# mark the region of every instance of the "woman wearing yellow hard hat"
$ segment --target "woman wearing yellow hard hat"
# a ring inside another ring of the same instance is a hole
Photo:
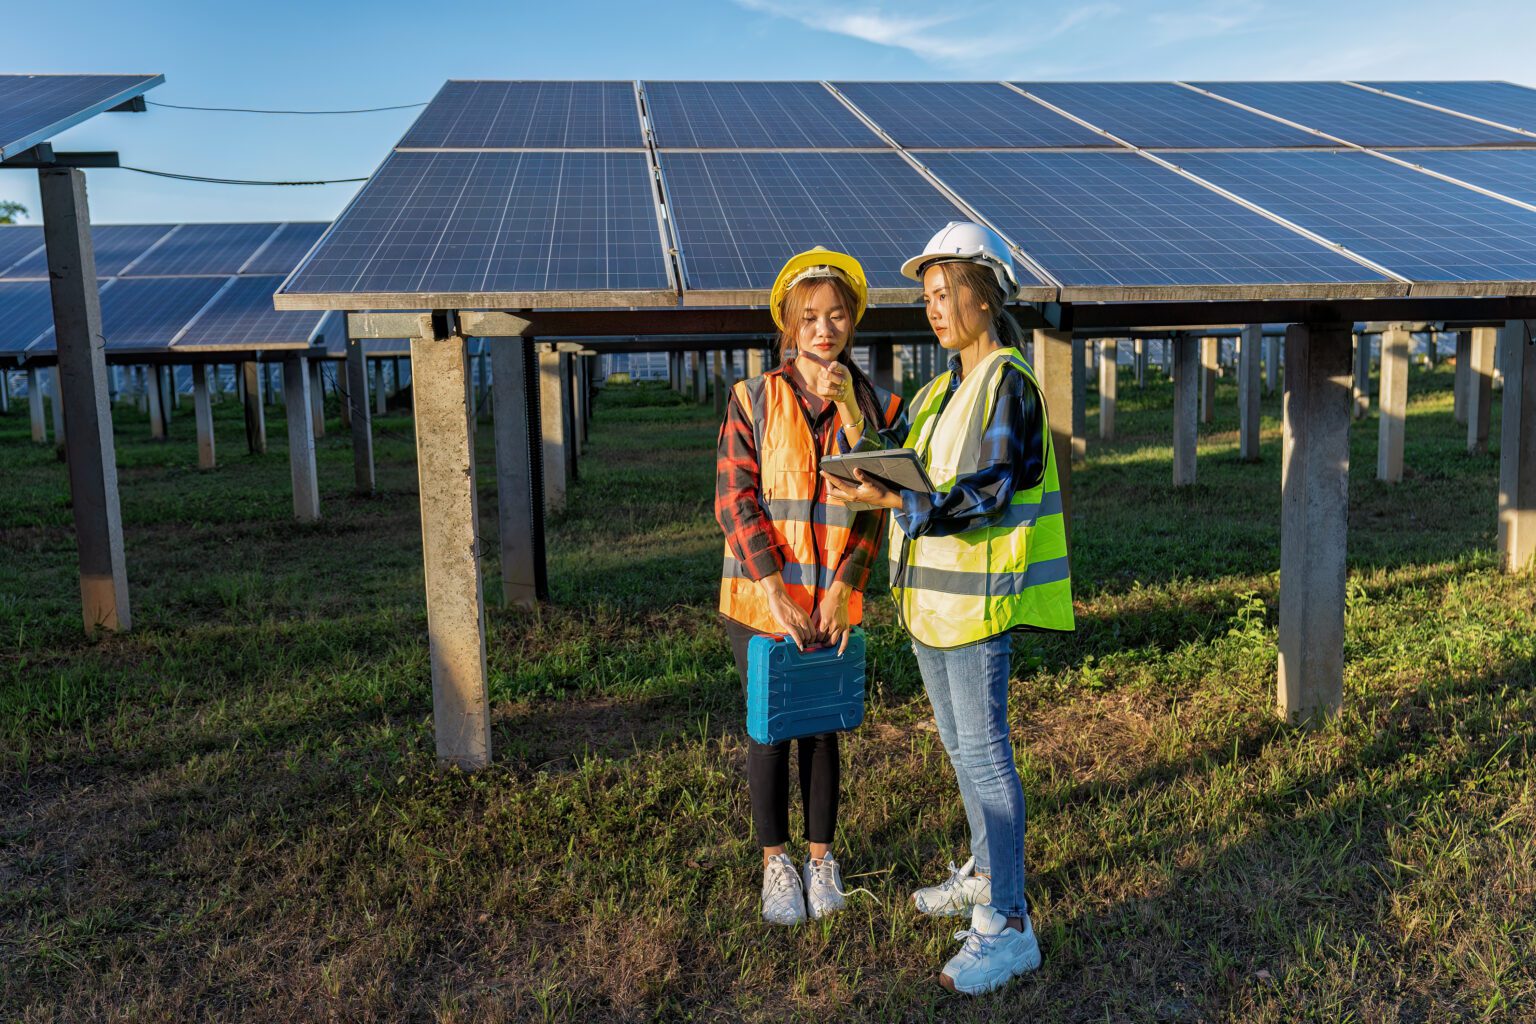
[[[862,616],[862,592],[879,548],[885,515],[882,511],[851,512],[838,502],[828,502],[818,467],[820,458],[858,443],[865,434],[892,426],[900,413],[900,398],[875,387],[851,360],[851,343],[868,299],[863,267],[853,257],[819,247],[791,258],[780,272],[770,294],[770,309],[779,333],[780,365],[733,387],[719,435],[715,508],[726,541],[719,608],[745,690],[748,643],[758,633],[784,633],[799,647],[835,643],[841,652]],[[789,741],[766,745],[748,737],[748,775],[754,830],[764,856],[762,915],[770,923],[790,925],[839,910],[844,903],[839,867],[831,851],[836,824],[840,770],[837,734],[830,733],[799,739],[799,778],[809,850],[802,876],[788,855]]]
[[[1065,528],[1043,394],[1022,352],[1023,333],[1005,305],[1017,290],[1008,244],[983,225],[957,221],[946,226],[901,271],[922,284],[929,323],[949,357],[948,368],[915,395],[905,446],[915,449],[937,491],[891,491],[867,476],[856,489],[827,478],[833,498],[884,506],[894,511],[890,552],[892,588],[899,617],[910,633],[938,731],[955,772],[970,827],[970,858],[943,882],[912,894],[918,911],[935,916],[971,915],[961,947],[939,976],[946,988],[969,994],[986,992],[1038,967],[1042,960],[1025,899],[1025,801],[1010,742],[1007,713],[1012,630],[1021,629],[1063,631],[1075,628]]]

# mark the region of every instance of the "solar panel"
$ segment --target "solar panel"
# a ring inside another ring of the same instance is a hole
[[[239,269],[242,274],[286,274],[292,270],[320,237],[328,225],[321,222],[293,222],[283,224],[275,235],[245,264]]]
[[[1412,280],[1423,282],[1528,282],[1515,291],[1525,291],[1536,278],[1536,213],[1360,152],[1179,154],[1177,161],[1183,167]]]
[[[902,147],[938,149],[1112,147],[1110,140],[995,82],[884,82],[880,83],[835,83],[837,89]]]
[[[319,323],[327,314],[323,311],[278,311],[273,308],[272,295],[282,278],[272,276],[245,276],[237,279],[216,298],[174,343],[173,348],[180,350],[215,348],[264,348],[305,345]]]
[[[899,275],[899,266],[946,223],[967,216],[896,153],[890,151],[865,153],[662,153],[661,164],[689,290],[719,292],[767,291],[787,257],[820,244],[847,252],[862,261],[871,289],[915,290],[915,284]]]
[[[1536,150],[1479,150],[1469,151],[1416,150],[1395,152],[1393,156],[1527,203],[1536,204]]]
[[[657,146],[665,148],[772,149],[801,148],[887,148],[887,144],[818,82],[646,82],[644,86],[647,109]]]
[[[1114,153],[1042,153],[1008,152],[924,154],[924,162],[945,183],[1067,287],[1141,286],[1154,287],[1385,282],[1389,279],[1143,157],[1125,151]]]
[[[46,281],[0,282],[0,355],[17,356],[46,331],[51,331],[53,324],[50,284]]]
[[[395,153],[387,159],[320,245],[283,286],[283,294],[327,294],[454,293],[614,292],[614,302],[662,301],[675,299],[661,243],[648,162],[644,153]],[[387,298],[369,298],[364,305],[387,306]]]
[[[194,223],[179,225],[152,249],[121,272],[126,276],[137,277],[151,276],[228,275],[236,273],[266,240],[274,235],[275,225],[268,223]]]
[[[1536,131],[1536,90],[1501,81],[1460,81],[1456,82],[1370,82],[1360,83],[1391,93],[1529,131]]]
[[[1514,144],[1533,141],[1523,136],[1335,82],[1224,82],[1216,83],[1191,83],[1198,87],[1362,146],[1458,146]]]
[[[171,231],[174,225],[97,225],[92,228],[93,247],[98,277],[116,276],[129,263],[141,255],[152,245]],[[13,265],[3,276],[9,278],[46,278],[48,274],[46,252],[40,249]]]
[[[1019,87],[1141,148],[1270,148],[1330,145],[1324,139],[1167,82],[1022,82]]]
[[[121,279],[101,291],[101,313],[106,350],[144,347],[163,348],[223,284],[222,278],[189,278]]]
[[[645,146],[632,82],[516,81],[448,81],[399,142],[398,148],[463,148],[467,149],[534,148],[577,149],[636,148]]]
[[[40,249],[44,244],[43,229],[39,226],[0,226],[0,276],[4,275],[7,270],[29,254]]]
[[[7,159],[93,116],[142,94],[163,81],[162,75],[0,75],[0,159]]]

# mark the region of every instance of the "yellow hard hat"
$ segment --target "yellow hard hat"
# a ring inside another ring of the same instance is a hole
[[[868,290],[865,275],[860,263],[851,256],[819,246],[790,258],[779,272],[770,293],[770,310],[775,323],[781,331],[785,329],[782,319],[783,301],[789,290],[800,281],[817,278],[839,278],[851,287],[856,297],[857,307],[853,314],[856,325],[862,317],[867,305]]]

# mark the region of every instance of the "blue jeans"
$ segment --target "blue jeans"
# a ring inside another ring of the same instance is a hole
[[[930,648],[914,639],[913,648],[933,710],[938,732],[956,774],[970,829],[970,849],[977,872],[991,875],[992,907],[1008,917],[1026,914],[1024,854],[1026,819],[1025,801],[1010,742],[1007,709],[1010,668],[1010,636],[1006,632],[981,642],[950,650]]]

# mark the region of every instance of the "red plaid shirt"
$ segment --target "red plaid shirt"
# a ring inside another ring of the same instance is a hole
[[[750,410],[743,407],[736,393],[732,388],[718,442],[715,511],[730,550],[754,581],[782,570],[787,555],[776,543],[759,492],[760,468]],[[882,510],[867,510],[855,513],[847,550],[833,577],[862,593],[866,586],[883,537],[886,519]],[[812,414],[809,399],[786,364],[766,374],[785,376],[809,423],[820,455],[837,454],[837,432],[833,428],[837,410],[831,402],[825,404],[819,416]],[[825,483],[818,484],[817,502],[825,502]]]

